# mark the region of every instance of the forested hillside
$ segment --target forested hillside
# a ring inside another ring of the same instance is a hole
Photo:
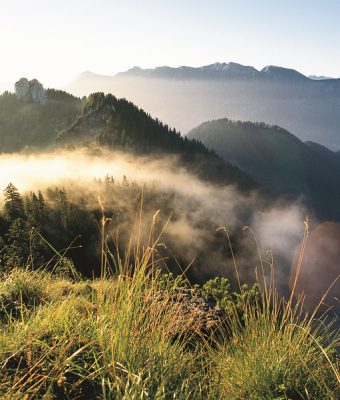
[[[189,132],[188,137],[200,141],[227,161],[234,164],[247,173],[274,193],[278,195],[286,195],[301,199],[306,204],[313,208],[321,219],[340,219],[339,203],[340,199],[340,158],[339,154],[313,142],[303,142],[291,133],[277,126],[272,126],[261,123],[234,121],[227,119],[221,119],[204,123]]]
[[[38,149],[40,150],[50,148],[58,131],[65,128],[70,125],[80,111],[82,105],[81,100],[65,92],[52,89],[46,89],[46,101],[42,103],[31,99],[25,100],[18,98],[16,94],[12,93],[6,92],[0,96],[0,152],[12,152],[19,151],[25,148]]]
[[[80,115],[70,127],[59,132],[56,140],[56,144],[65,148],[74,148],[86,145],[108,148],[112,150],[120,150],[154,156],[159,153],[172,154],[179,157],[181,165],[202,178],[211,182],[236,184],[239,188],[248,190],[257,188],[257,184],[247,175],[231,164],[222,160],[216,153],[208,149],[201,143],[193,139],[189,140],[174,129],[169,128],[160,121],[155,119],[132,103],[124,99],[118,99],[111,95],[105,95],[101,93],[95,93],[88,97]]]
[[[23,98],[18,96],[18,92],[14,94],[6,92],[0,98],[0,152],[14,152],[22,150],[51,150],[56,147],[70,150],[83,147],[99,148],[104,147],[111,150],[118,150],[147,155],[160,153],[176,155],[180,160],[181,165],[204,179],[214,182],[235,184],[242,189],[253,189],[259,187],[248,175],[242,172],[236,167],[226,162],[199,142],[182,137],[179,132],[165,125],[125,99],[118,99],[112,95],[105,95],[101,93],[95,93],[82,100],[64,92],[48,88],[43,102],[37,101],[27,96]]]

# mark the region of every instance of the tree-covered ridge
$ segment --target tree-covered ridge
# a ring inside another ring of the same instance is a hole
[[[71,149],[83,146],[105,147],[114,150],[132,151],[141,154],[159,153],[174,154],[179,157],[182,166],[206,180],[217,183],[230,184],[236,184],[242,189],[251,189],[259,187],[252,179],[233,165],[225,162],[212,151],[196,140],[189,140],[174,129],[170,128],[157,119],[153,119],[150,115],[125,99],[118,99],[111,94],[95,93],[81,100],[65,92],[52,89],[44,90],[44,103],[34,101],[31,97],[26,98],[7,92],[0,96],[0,152],[11,152],[36,149],[43,150],[57,146]]]
[[[161,150],[169,152],[177,152],[183,150],[187,141],[182,139],[181,135],[175,129],[171,129],[160,121],[151,117],[132,103],[124,99],[118,99],[112,95],[104,95],[104,93],[94,93],[89,96],[86,101],[80,115],[72,125],[59,133],[56,142],[59,144],[67,144],[74,143],[78,145],[83,142],[87,137],[89,142],[94,141],[99,145],[106,146],[113,149],[132,149],[141,153],[147,153],[153,150]],[[203,145],[194,141],[198,151],[209,153]]]
[[[16,94],[7,92],[3,93],[0,97],[0,152],[12,152],[19,151],[27,147],[31,147],[41,149],[45,149],[52,145],[58,131],[65,128],[70,125],[80,111],[82,105],[81,100],[63,91],[51,89],[46,89],[46,101],[42,103],[31,100],[23,100],[18,98]]]
[[[170,128],[157,119],[153,119],[150,115],[125,99],[118,99],[111,94],[107,95],[103,93],[94,93],[88,97],[80,115],[70,127],[60,132],[56,140],[57,145],[72,148],[84,145],[104,146],[113,150],[124,150],[131,151],[141,154],[160,153],[175,154],[180,157],[181,164],[192,172],[198,174],[201,178],[220,183],[231,183],[236,184],[243,189],[250,189],[258,187],[255,182],[233,165],[224,161],[213,151],[209,150],[199,141],[182,136],[174,129]]]
[[[206,122],[189,132],[188,136],[201,141],[209,148],[217,152],[223,159],[236,165],[274,193],[280,195],[286,195],[298,197],[314,210],[321,219],[331,219],[340,220],[339,205],[340,200],[340,158],[338,154],[320,145],[309,142],[305,143],[286,130],[282,128],[261,123],[234,121],[227,119],[220,119]]]

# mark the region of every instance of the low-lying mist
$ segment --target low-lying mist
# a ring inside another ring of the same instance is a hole
[[[146,224],[150,223],[153,213],[159,209],[164,222],[170,216],[163,241],[184,268],[193,261],[191,269],[196,278],[201,280],[214,275],[233,275],[233,267],[227,242],[223,232],[215,230],[222,226],[227,228],[231,238],[242,279],[246,281],[253,281],[255,268],[260,264],[254,239],[248,230],[243,230],[244,225],[250,225],[254,231],[263,255],[269,248],[278,262],[278,279],[287,282],[294,249],[303,236],[305,210],[301,204],[278,201],[269,205],[258,193],[241,194],[234,186],[215,186],[201,180],[179,165],[178,160],[174,156],[141,157],[131,154],[101,151],[96,152],[90,151],[82,151],[0,155],[0,184],[3,189],[11,181],[22,193],[40,190],[44,191],[49,187],[63,187],[74,201],[89,209],[99,208],[98,197],[99,195],[107,213],[120,211],[123,215],[118,225],[113,221],[107,228],[113,232],[117,230],[129,231],[129,224],[135,219],[141,196],[137,199],[127,195],[109,195],[101,181],[123,183],[129,182],[135,185],[135,193],[140,191],[145,184],[144,203]]]

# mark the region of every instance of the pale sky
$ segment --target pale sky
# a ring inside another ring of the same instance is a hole
[[[87,70],[102,74],[112,75],[136,65],[144,68],[166,65],[177,67],[181,65],[200,66],[216,62],[236,62],[260,69],[269,64],[293,68],[307,75],[312,74],[340,77],[340,0],[157,0],[60,0],[56,1],[42,0],[0,0],[0,89],[7,85],[12,88],[14,82],[21,77],[37,78],[46,86],[60,87],[72,80],[80,73]]]

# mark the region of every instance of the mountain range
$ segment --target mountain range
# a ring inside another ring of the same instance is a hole
[[[261,121],[281,126],[288,130],[304,141],[308,140],[316,142],[335,150],[340,149],[340,79],[312,79],[292,69],[273,66],[267,66],[261,70],[235,63],[217,63],[197,68],[183,66],[178,68],[162,67],[147,69],[135,67],[114,76],[98,75],[87,71],[80,75],[65,89],[78,96],[87,95],[92,92],[100,91],[122,97],[128,98],[140,107],[146,109],[154,116],[185,133],[199,124],[208,120],[228,117],[237,120]]]
[[[125,72],[118,73],[116,76],[139,76],[156,78],[177,79],[257,79],[266,80],[276,78],[285,80],[286,79],[302,79],[306,77],[295,70],[273,66],[267,66],[259,71],[253,67],[230,62],[231,63],[216,63],[201,67],[193,67],[183,66],[176,68],[168,67],[166,66],[153,69],[142,69],[138,67],[134,67]]]

